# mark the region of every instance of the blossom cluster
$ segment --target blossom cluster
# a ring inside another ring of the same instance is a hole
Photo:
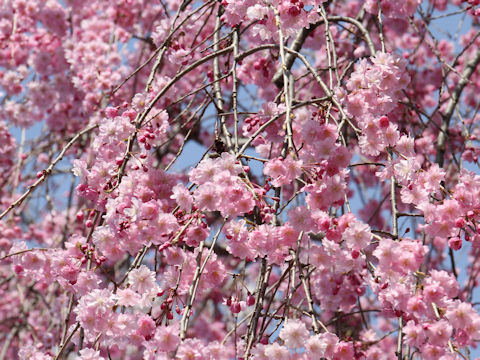
[[[144,1],[140,0],[4,0],[0,6],[0,359],[161,360],[267,359],[386,360],[397,359],[456,360],[472,358],[480,337],[478,298],[480,242],[479,103],[480,72],[479,1],[303,0]],[[451,17],[464,23],[458,34],[439,35],[433,27]]]

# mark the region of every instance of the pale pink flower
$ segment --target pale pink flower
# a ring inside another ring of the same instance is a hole
[[[334,359],[337,360],[349,360],[354,359],[354,349],[352,343],[342,341],[337,344],[334,354]]]
[[[426,331],[428,338],[428,342],[429,344],[441,347],[446,346],[449,339],[452,334],[453,327],[445,320],[439,320],[427,326]]]
[[[372,235],[370,231],[370,227],[366,224],[362,223],[359,221],[354,221],[353,223],[349,223],[348,226],[344,232],[342,237],[345,241],[347,246],[351,249],[356,250],[362,250],[369,245],[372,238]]]
[[[265,356],[269,359],[284,360],[289,360],[290,356],[289,351],[286,347],[282,346],[277,343],[266,345],[264,351]]]
[[[403,328],[402,332],[405,334],[404,340],[406,345],[419,347],[423,345],[426,339],[426,334],[421,324],[416,325],[414,321],[410,320]]]
[[[193,201],[193,198],[186,187],[182,184],[178,184],[172,188],[172,193],[173,193],[170,198],[175,200],[181,209],[187,212],[190,212]]]
[[[100,356],[100,351],[95,351],[94,349],[90,348],[86,348],[79,351],[80,356],[79,360],[104,360],[104,357]]]
[[[155,273],[147,268],[145,265],[141,265],[138,269],[135,269],[130,272],[128,276],[128,283],[130,284],[130,288],[140,294],[144,294],[156,286]]]
[[[293,349],[303,347],[309,335],[309,331],[307,330],[306,326],[302,321],[298,320],[291,320],[289,319],[284,325],[279,335],[280,338],[285,341],[285,343],[288,347]]]
[[[179,330],[177,325],[173,324],[168,326],[161,326],[157,327],[155,334],[154,340],[158,347],[161,351],[165,351],[167,352],[175,350],[179,343],[180,343],[180,339],[178,334]]]
[[[334,334],[330,333],[321,333],[323,334],[318,334],[311,337],[307,340],[306,345],[307,354],[312,358],[318,359],[323,357],[328,359],[332,358],[337,345],[339,341],[338,337]]]
[[[141,299],[141,296],[137,293],[133,291],[129,288],[125,289],[118,289],[116,293],[118,299],[117,304],[120,306],[135,306],[139,304]]]

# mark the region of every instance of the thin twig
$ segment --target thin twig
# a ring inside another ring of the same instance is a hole
[[[39,185],[45,181],[52,172],[57,163],[63,158],[65,154],[70,148],[80,137],[94,129],[98,127],[98,125],[93,125],[81,131],[74,136],[64,147],[58,155],[42,173],[40,177],[31,185],[27,189],[24,193],[5,210],[0,214],[0,220],[12,210],[16,207],[22,204],[22,203]]]

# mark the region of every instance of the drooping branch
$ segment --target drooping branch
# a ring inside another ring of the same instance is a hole
[[[50,164],[47,168],[42,171],[39,177],[33,184],[28,187],[26,191],[5,210],[0,214],[0,220],[8,214],[12,210],[16,207],[22,204],[23,201],[41,184],[45,181],[52,172],[58,162],[62,160],[66,153],[81,137],[94,129],[98,127],[98,125],[90,126],[76,134],[63,148],[54,160]]]
[[[437,150],[435,162],[441,167],[443,167],[446,148],[446,142],[451,119],[465,87],[468,83],[469,79],[472,75],[480,62],[480,50],[477,50],[473,58],[466,64],[459,81],[452,93],[448,102],[445,110],[442,115],[442,121],[440,131],[437,139],[436,150]]]

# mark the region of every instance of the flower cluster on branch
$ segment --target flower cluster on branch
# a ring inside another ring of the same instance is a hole
[[[480,337],[478,286],[480,278],[480,179],[478,163],[480,130],[480,1],[302,0],[111,0],[4,0],[0,5],[0,359],[153,360],[267,360],[392,360],[473,360]],[[462,23],[456,31],[451,23]]]

